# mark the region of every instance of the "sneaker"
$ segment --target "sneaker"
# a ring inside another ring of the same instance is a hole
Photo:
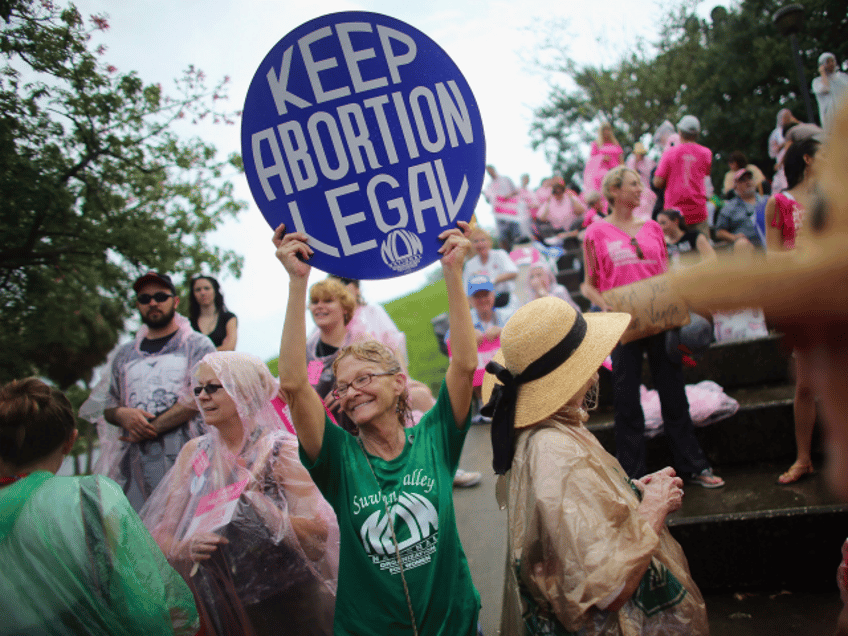
[[[491,424],[491,418],[483,415],[478,413],[471,418],[471,425],[487,424]]]
[[[465,488],[476,486],[482,481],[482,476],[480,472],[465,471],[461,469],[457,469],[454,477],[453,484],[454,487]]]
[[[712,468],[707,468],[698,473],[693,473],[686,479],[687,483],[698,485],[708,489],[711,489],[723,487],[725,484],[724,480],[714,474]]]

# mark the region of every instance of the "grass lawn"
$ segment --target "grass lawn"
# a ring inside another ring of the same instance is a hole
[[[439,351],[430,320],[434,317],[448,310],[447,294],[444,280],[441,279],[413,293],[385,304],[384,307],[396,324],[399,330],[405,333],[410,366],[409,370],[412,377],[430,386],[436,393],[447,368],[448,358]]]

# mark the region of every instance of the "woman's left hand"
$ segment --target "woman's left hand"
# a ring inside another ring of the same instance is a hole
[[[457,224],[458,228],[450,229],[441,233],[438,238],[444,242],[442,246],[438,251],[443,255],[440,261],[443,267],[456,269],[462,272],[467,254],[471,249],[471,244],[469,238],[471,231],[470,224],[460,221]]]
[[[225,538],[212,532],[201,532],[193,535],[183,542],[182,551],[182,557],[195,563],[209,559],[218,546],[222,544],[227,544],[230,542]]]

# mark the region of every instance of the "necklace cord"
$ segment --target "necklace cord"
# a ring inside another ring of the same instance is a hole
[[[388,524],[391,531],[392,538],[396,551],[396,557],[409,611],[414,636],[418,636],[418,632],[414,613],[409,592],[408,585],[405,578],[399,546],[394,529],[393,518],[385,499],[382,495],[382,488],[371,463],[361,438],[357,440],[376,483],[386,512]]]

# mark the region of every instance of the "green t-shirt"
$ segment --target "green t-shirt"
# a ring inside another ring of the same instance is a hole
[[[406,429],[406,446],[398,457],[390,461],[369,455],[379,487],[356,438],[326,419],[321,452],[313,464],[301,450],[301,460],[337,514],[341,537],[340,562],[334,629],[336,635],[411,635],[411,623],[391,532],[387,524],[385,500],[393,514],[395,530],[418,631],[421,636],[470,636],[475,635],[480,603],[458,535],[454,510],[452,483],[470,421],[468,416],[461,431],[456,427],[446,386],[443,382],[435,405],[416,426]]]

